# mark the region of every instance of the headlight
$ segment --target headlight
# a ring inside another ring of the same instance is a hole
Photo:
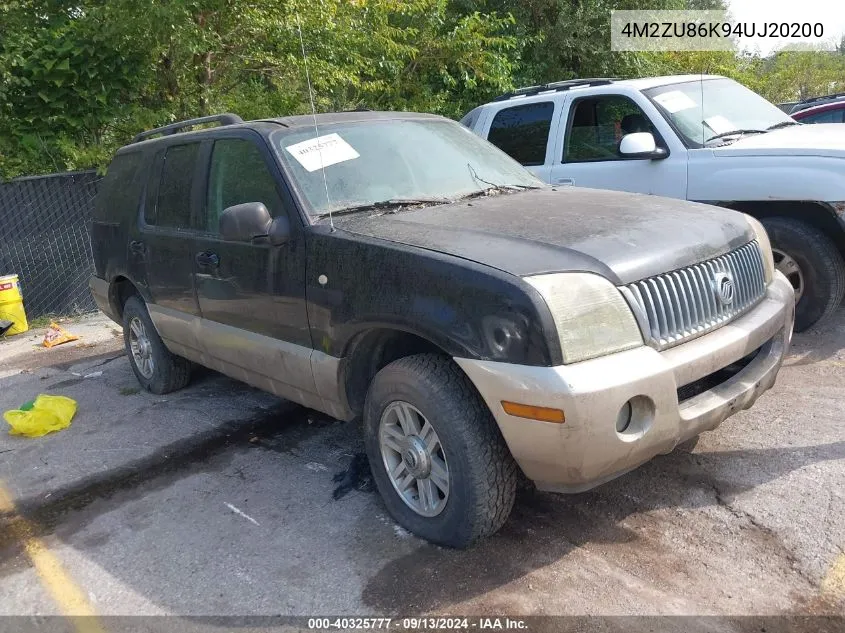
[[[629,307],[622,295],[612,283],[598,275],[586,273],[558,273],[526,277],[525,280],[538,290],[550,309],[561,345],[564,364],[569,364],[637,347],[643,345],[641,332]]]
[[[755,234],[755,238],[759,245],[763,258],[765,278],[767,286],[772,281],[774,273],[774,263],[772,251],[768,235],[762,224],[756,219],[750,216],[746,215],[747,220],[751,226]]]

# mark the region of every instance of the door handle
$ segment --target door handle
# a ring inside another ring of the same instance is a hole
[[[220,260],[219,256],[217,254],[210,251],[205,251],[197,254],[195,259],[198,265],[202,266],[211,267],[215,267],[219,266]]]
[[[560,178],[556,179],[556,184],[574,186],[575,182],[576,181],[572,178]]]
[[[145,244],[138,240],[129,242],[129,248],[131,253],[138,254],[144,254],[145,250]]]

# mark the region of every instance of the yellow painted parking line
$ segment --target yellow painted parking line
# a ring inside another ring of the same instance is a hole
[[[845,554],[841,554],[828,571],[821,584],[821,589],[822,593],[834,596],[840,596],[845,597]]]
[[[8,515],[9,531],[14,539],[21,544],[36,570],[42,584],[59,607],[62,613],[67,616],[74,616],[73,623],[78,633],[103,633],[103,629],[95,617],[96,613],[85,593],[72,579],[56,556],[52,554],[42,541],[35,536],[37,532],[33,524],[18,514],[11,496],[0,481],[0,513]]]

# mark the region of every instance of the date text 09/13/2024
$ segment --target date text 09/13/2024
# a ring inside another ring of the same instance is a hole
[[[504,617],[420,617],[398,618],[358,617],[327,617],[323,618],[308,618],[307,629],[318,630],[388,630],[392,629],[410,631],[439,630],[452,630],[465,631],[473,629],[482,630],[525,630],[529,627],[524,619]]]

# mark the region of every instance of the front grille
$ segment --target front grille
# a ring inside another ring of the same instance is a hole
[[[766,288],[763,258],[758,243],[753,241],[722,256],[688,267],[635,282],[620,288],[636,315],[647,343],[659,350],[666,349],[718,328],[751,308],[764,296]],[[732,299],[726,300],[727,288],[721,294],[717,285],[732,285]],[[730,279],[733,284],[725,284],[725,279]]]

